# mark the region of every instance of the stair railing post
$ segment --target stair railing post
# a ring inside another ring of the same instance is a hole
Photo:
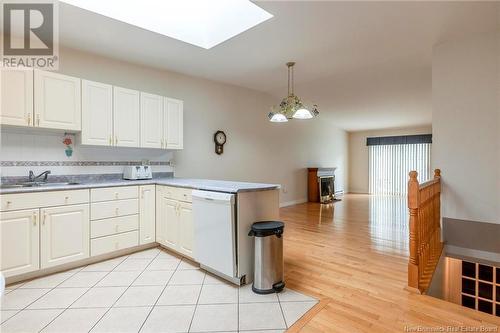
[[[419,247],[419,238],[418,211],[420,198],[419,197],[419,184],[417,179],[418,173],[414,171],[409,172],[408,191],[409,224],[410,233],[409,238],[409,249],[410,251],[408,267],[408,287],[419,291],[419,255],[418,251]]]

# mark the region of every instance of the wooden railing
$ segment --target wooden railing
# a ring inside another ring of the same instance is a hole
[[[408,287],[420,293],[425,293],[430,283],[433,274],[442,251],[443,246],[441,240],[440,215],[440,197],[441,191],[440,170],[436,169],[434,175],[434,179],[421,184],[416,180],[418,175],[416,171],[409,172],[408,193],[409,223],[410,234],[409,237],[409,247],[410,253],[408,267]]]

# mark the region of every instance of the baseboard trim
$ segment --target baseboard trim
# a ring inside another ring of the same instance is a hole
[[[281,208],[298,204],[301,204],[307,202],[307,198],[301,198],[301,199],[284,202],[281,202],[279,206]]]

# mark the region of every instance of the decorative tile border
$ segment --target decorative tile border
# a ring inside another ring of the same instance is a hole
[[[143,163],[140,161],[0,161],[0,167],[13,167],[20,166],[18,167],[47,166],[121,166],[140,165]],[[150,161],[148,165],[157,166],[169,166],[171,162],[167,161]]]

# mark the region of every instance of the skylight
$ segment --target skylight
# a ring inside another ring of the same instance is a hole
[[[211,48],[273,17],[274,16],[248,0],[104,0],[61,0],[61,1],[111,18],[207,49]]]

